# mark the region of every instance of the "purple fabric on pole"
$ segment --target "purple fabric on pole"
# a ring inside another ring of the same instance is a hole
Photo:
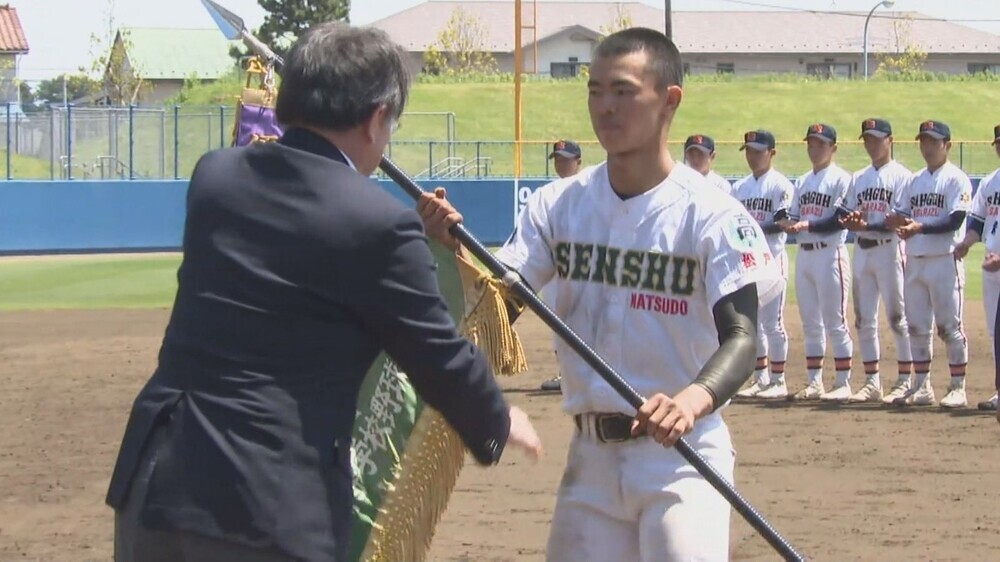
[[[277,140],[283,132],[277,121],[274,108],[251,104],[241,103],[239,107],[238,124],[235,146],[245,146],[257,142],[265,142]]]

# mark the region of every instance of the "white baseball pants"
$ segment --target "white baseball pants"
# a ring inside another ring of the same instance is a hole
[[[850,268],[846,246],[841,245],[831,245],[807,251],[800,247],[796,259],[796,291],[803,328],[806,357],[824,357],[826,349],[826,335],[830,337],[835,359],[850,359],[853,355],[853,345],[847,322],[848,285],[850,281]]]
[[[884,303],[887,320],[895,338],[898,361],[906,363],[912,360],[904,303],[904,280],[905,258],[902,245],[895,239],[876,247],[865,249],[855,244],[853,260],[853,302],[862,361],[866,363],[880,361],[880,347],[878,323],[879,301]]]
[[[949,365],[966,365],[968,361],[967,337],[964,332],[962,318],[963,314],[965,274],[963,262],[950,254],[934,256],[920,257],[908,256],[905,274],[905,309],[910,335],[913,362],[930,362],[932,358],[932,339],[935,331],[946,345]]]

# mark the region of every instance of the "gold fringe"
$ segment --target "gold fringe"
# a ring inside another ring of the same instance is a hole
[[[511,325],[503,286],[501,282],[483,272],[474,264],[461,256],[457,256],[457,265],[465,292],[466,301],[465,334],[474,343],[483,350],[497,375],[508,376],[519,374],[527,371],[527,362],[520,339]]]
[[[458,435],[437,411],[425,405],[407,441],[407,446],[394,472],[394,481],[385,495],[361,558],[365,562],[424,562],[438,522],[446,507],[464,463],[465,447]],[[498,375],[514,375],[525,371],[527,366],[520,340],[511,326],[501,285],[460,255],[456,260],[466,301],[465,316],[462,322],[462,333],[482,349]]]
[[[426,558],[436,526],[447,505],[464,463],[465,449],[461,439],[437,411],[425,406],[410,436],[393,485],[388,489],[360,560],[368,562],[422,562]]]

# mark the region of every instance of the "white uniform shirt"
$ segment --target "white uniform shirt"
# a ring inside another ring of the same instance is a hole
[[[1000,234],[999,230],[1000,218],[1000,169],[982,179],[972,202],[972,206],[969,214],[984,223],[982,240],[988,252],[1000,253]]]
[[[832,217],[843,203],[851,184],[851,175],[836,164],[832,163],[819,172],[811,171],[799,178],[789,211],[789,217],[796,221],[802,220],[814,223]],[[796,243],[814,243],[823,242],[836,246],[844,243],[846,239],[846,230],[840,229],[835,231],[817,233],[806,230],[796,234]]]
[[[732,194],[733,185],[726,179],[714,171],[710,171],[705,177],[714,185],[727,194]]]
[[[773,223],[775,214],[781,210],[788,211],[794,191],[794,186],[785,176],[776,170],[771,169],[759,178],[755,178],[753,173],[735,183],[731,195],[740,201],[759,225]],[[765,235],[772,254],[776,256],[785,251],[785,244],[787,240],[787,234],[782,232]]]
[[[678,163],[664,183],[641,195],[622,200],[611,188],[605,163],[587,174],[555,181],[537,190],[529,198],[510,241],[495,256],[520,274],[533,287],[556,284],[555,313],[641,394],[648,397],[658,392],[674,395],[690,384],[719,345],[712,309],[718,300],[750,283],[756,283],[762,300],[770,300],[780,289],[781,274],[757,224],[733,198],[719,197],[704,175]],[[604,412],[635,413],[633,408],[560,339],[556,344],[562,379],[563,407],[567,413]]]
[[[883,223],[891,210],[900,206],[900,199],[913,177],[913,173],[897,161],[891,160],[878,169],[871,165],[855,173],[847,196],[843,205],[846,210],[853,211],[861,210],[866,213],[866,220],[869,224]],[[863,231],[856,233],[858,237],[881,241],[893,237],[893,232],[871,232]]]
[[[949,220],[949,216],[955,211],[968,211],[971,203],[971,181],[965,173],[951,162],[947,162],[932,174],[925,168],[917,173],[905,191],[905,196],[900,199],[900,205],[896,211],[901,215],[923,224],[936,224]],[[965,226],[964,222],[955,232],[932,234],[919,234],[906,241],[906,255],[911,256],[927,256],[946,255],[952,253],[956,244],[964,238]]]

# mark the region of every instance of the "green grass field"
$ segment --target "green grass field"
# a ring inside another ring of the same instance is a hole
[[[938,82],[842,81],[810,81],[802,77],[740,77],[725,81],[713,77],[693,76],[685,84],[683,101],[672,131],[676,156],[686,135],[702,132],[719,140],[716,168],[726,176],[745,175],[746,164],[737,148],[744,131],[763,127],[775,133],[779,143],[776,167],[790,176],[804,173],[809,166],[802,140],[807,125],[820,120],[838,128],[841,144],[837,162],[852,171],[867,165],[867,157],[857,137],[860,120],[875,115],[891,119],[897,131],[897,159],[914,170],[923,166],[913,138],[919,123],[930,118],[950,123],[955,140],[952,158],[971,174],[984,175],[1000,165],[990,143],[995,118],[983,113],[983,108],[1000,106],[999,82],[984,80],[955,80]],[[451,155],[467,161],[478,157],[489,160],[490,175],[512,176],[514,171],[514,122],[513,83],[501,81],[457,83],[418,82],[413,87],[404,118],[391,148],[391,159],[414,175]],[[583,143],[585,161],[593,163],[602,158],[588,116],[586,83],[582,80],[552,81],[528,81],[523,88],[523,175],[546,176],[548,143],[559,138],[573,138]],[[217,83],[194,87],[173,101],[182,104],[177,128],[179,175],[187,178],[201,153],[229,143],[234,123],[235,100],[243,84],[235,75]],[[133,162],[137,175],[173,175],[175,135],[172,104],[163,114],[136,114],[133,139]],[[118,117],[116,144],[104,135],[78,141],[74,148],[74,163],[92,165],[99,156],[116,153],[119,159],[127,162],[129,140],[127,115]],[[446,147],[447,124],[440,112],[454,113],[458,144]],[[220,105],[227,109],[224,119],[219,118]],[[15,177],[26,177],[15,168]]]
[[[176,289],[176,274],[181,255],[117,255],[113,256],[70,256],[0,259],[0,310],[106,309],[111,308],[166,308],[171,307]],[[981,273],[979,267],[983,257],[983,246],[979,244],[973,248],[965,262],[967,274],[966,296],[968,300],[981,300]],[[793,274],[789,282],[788,303],[796,303]],[[794,272],[795,246],[789,246],[790,261]]]

